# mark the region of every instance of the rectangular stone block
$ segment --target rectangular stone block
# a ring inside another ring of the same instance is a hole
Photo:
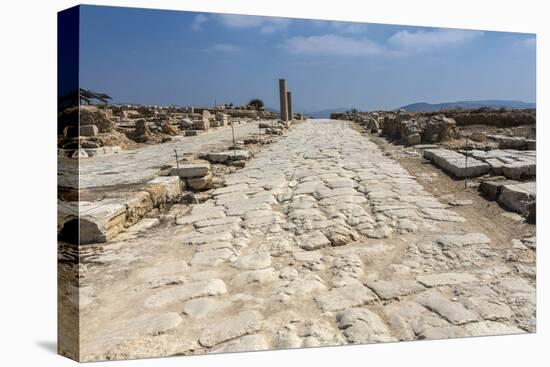
[[[154,206],[158,206],[165,203],[176,202],[182,196],[181,183],[179,177],[168,176],[166,177],[159,177],[151,181],[146,185],[145,189],[150,195]]]
[[[204,162],[205,163],[200,163],[180,164],[179,169],[175,167],[170,170],[170,176],[177,176],[181,178],[200,177],[204,177],[209,173],[211,168],[210,163]]]
[[[207,118],[203,118],[203,119],[193,121],[193,128],[197,130],[208,130],[210,126],[210,123],[208,119]]]
[[[531,206],[535,204],[536,200],[536,182],[525,182],[527,183],[511,184],[502,186],[498,201],[505,207],[513,211],[524,215],[528,215]]]
[[[458,178],[469,177],[476,177],[488,173],[491,167],[490,165],[473,157],[468,157],[466,160],[466,156],[455,151],[444,149],[429,149],[424,151],[424,157],[432,162],[437,166],[445,171],[446,171]]]

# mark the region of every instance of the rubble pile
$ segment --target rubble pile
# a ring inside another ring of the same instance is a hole
[[[85,158],[96,155],[117,152],[121,150],[134,148],[141,144],[159,144],[173,140],[177,136],[183,136],[196,135],[209,129],[228,126],[235,121],[240,122],[244,120],[255,120],[275,117],[276,115],[270,112],[238,108],[215,108],[211,109],[187,107],[129,106],[82,105],[84,106],[68,108],[59,113],[58,136],[58,152],[60,156],[66,156],[76,158]],[[278,133],[280,125],[272,126],[273,133]]]
[[[290,128],[290,121],[284,121],[278,120],[271,125],[267,124],[260,124],[260,128],[265,128],[265,133],[271,135],[283,135],[284,132]]]
[[[443,113],[446,116],[455,120],[458,127],[459,126],[480,125],[493,126],[501,128],[536,124],[536,110],[532,109],[514,110],[484,108],[480,108],[478,109],[457,109],[441,111],[437,114]],[[435,113],[424,113],[425,116],[431,116]]]
[[[432,143],[448,141],[460,137],[456,127],[456,123],[453,119],[441,114],[430,116],[425,116],[421,114],[400,111],[398,112],[359,112],[339,114],[332,114],[330,118],[335,119],[354,121],[365,128],[366,132],[375,133],[383,132],[383,134],[408,145],[414,145],[424,143]]]

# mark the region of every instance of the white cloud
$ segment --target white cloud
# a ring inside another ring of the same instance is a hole
[[[384,53],[386,51],[380,46],[366,38],[358,39],[331,34],[325,34],[327,35],[304,37],[295,37],[285,40],[280,46],[291,53],[298,54],[320,54],[343,55],[353,56],[366,55],[376,55]]]
[[[261,33],[267,34],[286,29],[290,23],[290,19],[258,16],[240,15],[232,15],[222,14],[217,16],[222,24],[228,27],[240,29],[253,28],[258,28]]]
[[[191,28],[196,31],[200,30],[202,29],[202,25],[208,21],[208,17],[206,15],[202,14],[198,14],[194,19],[191,25]]]
[[[393,46],[406,50],[415,50],[420,51],[432,48],[443,47],[463,44],[464,43],[470,41],[483,35],[483,32],[477,31],[442,29],[432,31],[423,31],[423,30],[412,32],[405,30],[399,31],[389,38],[388,43]]]
[[[218,43],[220,44],[215,44],[211,46],[206,50],[209,51],[218,52],[231,53],[238,52],[242,50],[240,47],[232,44],[222,43]]]

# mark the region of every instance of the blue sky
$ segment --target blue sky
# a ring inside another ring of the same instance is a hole
[[[305,112],[352,106],[365,110],[390,109],[414,102],[442,102],[462,100],[503,99],[535,102],[535,35],[527,34],[312,20],[94,6],[82,6],[80,22],[80,87],[108,93],[117,102],[166,105],[188,105],[201,106],[226,103],[242,104],[255,97],[263,99],[267,106],[278,108],[278,78],[286,78],[293,95],[295,110]]]

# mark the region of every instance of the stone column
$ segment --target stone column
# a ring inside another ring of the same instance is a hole
[[[287,91],[287,87],[286,80],[284,79],[279,79],[280,102],[280,110],[281,120],[284,121],[288,121],[288,110]]]
[[[292,101],[292,94],[289,90],[287,93],[288,117],[288,119],[291,120],[293,120],[293,116]]]

